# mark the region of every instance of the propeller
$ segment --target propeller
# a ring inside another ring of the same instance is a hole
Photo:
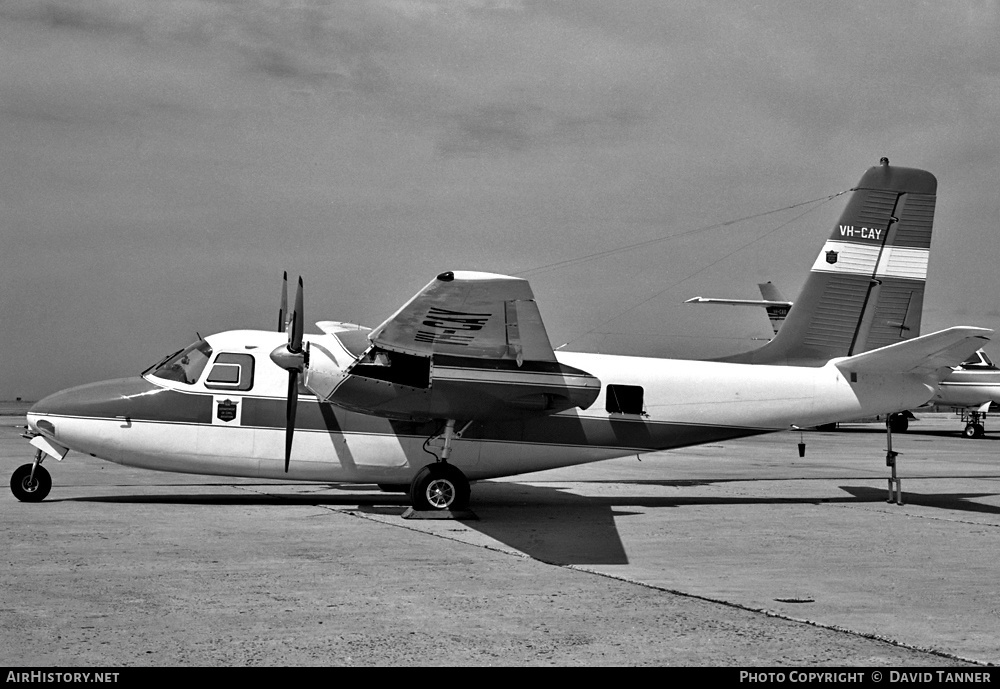
[[[298,378],[307,363],[307,351],[302,347],[304,326],[303,303],[303,279],[299,277],[293,312],[288,315],[285,329],[289,335],[287,345],[281,345],[271,352],[270,359],[289,372],[286,411],[285,464],[284,471],[288,473],[294,431],[298,397]],[[279,323],[284,322],[287,308],[287,271],[283,283],[281,308],[279,312]]]

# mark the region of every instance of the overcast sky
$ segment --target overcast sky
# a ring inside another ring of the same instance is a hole
[[[0,399],[34,399],[70,385],[135,374],[202,333],[275,326],[282,270],[305,278],[307,323],[331,318],[377,325],[441,270],[468,269],[528,276],[554,345],[583,350],[701,357],[749,349],[771,333],[763,310],[682,305],[691,295],[758,298],[756,283],[771,280],[794,298],[847,197],[729,223],[846,191],[883,155],[896,165],[925,168],[937,176],[940,185],[922,332],[960,324],[1000,328],[1000,12],[997,1],[810,3],[425,1],[349,2],[10,0],[0,3],[0,261],[2,336]],[[662,240],[581,262],[559,263],[654,239]]]

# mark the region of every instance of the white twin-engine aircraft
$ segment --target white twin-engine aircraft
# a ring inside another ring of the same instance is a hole
[[[386,321],[373,329],[334,322],[318,322],[322,335],[304,334],[301,278],[291,317],[278,319],[281,332],[232,331],[202,339],[137,376],[68,389],[41,400],[28,411],[29,439],[38,450],[34,462],[21,466],[12,476],[12,490],[20,500],[39,501],[50,491],[51,479],[41,464],[46,455],[62,459],[70,449],[121,464],[172,472],[340,483],[365,483],[406,492],[416,510],[460,510],[469,504],[470,482],[914,408],[932,398],[941,379],[981,346],[992,330],[958,327],[912,338],[905,324],[920,314],[927,269],[937,180],[925,171],[890,166],[884,161],[866,172],[816,261],[794,309],[775,338],[758,350],[713,361],[678,360],[553,351],[528,283],[524,279],[480,272],[443,271]],[[842,233],[843,226],[874,228],[879,231]]]

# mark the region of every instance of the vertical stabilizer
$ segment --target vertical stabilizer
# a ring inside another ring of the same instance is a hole
[[[937,187],[936,177],[923,170],[890,166],[884,157],[880,166],[870,168],[853,191],[845,209],[815,261],[805,285],[776,337],[758,350],[722,359],[728,361],[809,366],[823,364],[831,358],[858,354],[919,336]]]
[[[775,336],[779,331],[787,316],[792,305],[792,302],[786,300],[772,282],[769,281],[765,283],[758,283],[758,287],[765,302],[764,306]]]

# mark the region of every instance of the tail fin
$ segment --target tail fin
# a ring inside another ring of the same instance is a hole
[[[890,166],[884,157],[880,166],[869,168],[853,192],[840,219],[815,261],[807,281],[775,338],[760,349],[721,360],[746,363],[818,366],[835,357],[850,356],[919,336],[920,322],[927,270],[937,186],[936,177],[923,170]]]
[[[779,331],[786,318],[793,303],[785,299],[777,288],[771,281],[764,283],[757,283],[762,296],[765,301],[764,306],[775,336]]]
[[[758,283],[758,287],[764,300],[769,301],[777,301],[782,302],[787,301],[775,285],[770,281],[763,283]]]

